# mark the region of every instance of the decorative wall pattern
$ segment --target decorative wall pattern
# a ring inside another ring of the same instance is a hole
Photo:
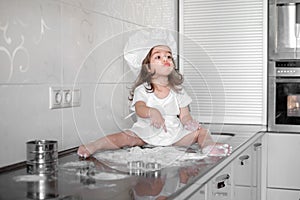
[[[125,32],[146,26],[159,27],[176,30],[177,24],[177,1],[147,0],[4,0],[0,0],[0,7],[0,125],[1,133],[0,156],[0,167],[26,160],[26,141],[34,139],[57,139],[60,150],[71,148],[99,137],[122,129],[132,122],[124,120],[124,116],[128,113],[128,87],[134,79],[122,57],[124,45],[128,36]],[[81,89],[81,107],[49,110],[49,87],[76,87]],[[10,151],[10,157],[6,156]]]

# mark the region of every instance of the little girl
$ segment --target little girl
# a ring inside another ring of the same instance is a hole
[[[132,102],[132,110],[136,112],[137,122],[133,124],[132,128],[122,132],[112,134],[85,145],[81,145],[78,150],[78,156],[88,157],[97,150],[116,149],[127,146],[141,146],[147,144],[158,146],[167,146],[171,145],[188,146],[197,142],[201,148],[210,147],[209,150],[215,154],[224,154],[228,149],[221,148],[222,144],[215,143],[206,129],[203,128],[191,117],[188,106],[192,101],[185,91],[182,86],[183,78],[181,74],[175,70],[175,63],[173,59],[171,50],[168,46],[162,45],[152,47],[143,61],[141,70],[130,94],[130,99]],[[229,148],[228,144],[225,148]]]

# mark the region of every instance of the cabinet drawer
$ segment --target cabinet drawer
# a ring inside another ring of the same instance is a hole
[[[281,200],[285,199],[290,200],[299,200],[300,198],[300,189],[299,191],[295,190],[291,190],[275,189],[267,189],[267,200]]]

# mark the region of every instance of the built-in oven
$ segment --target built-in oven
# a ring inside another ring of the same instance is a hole
[[[271,131],[298,132],[300,132],[300,60],[274,60],[269,62],[269,81],[268,114],[268,130]]]

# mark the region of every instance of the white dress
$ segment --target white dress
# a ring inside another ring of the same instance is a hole
[[[151,93],[147,92],[145,86],[147,87],[147,83],[139,86],[135,89],[131,109],[135,112],[135,108],[134,106],[136,102],[141,101],[145,102],[147,106],[158,109],[161,113],[165,121],[167,131],[166,133],[162,127],[158,129],[150,125],[150,118],[142,118],[137,116],[137,122],[133,124],[132,128],[128,130],[130,130],[138,136],[145,142],[148,144],[158,146],[166,146],[171,145],[175,143],[191,132],[185,129],[184,128],[178,117],[180,113],[180,108],[188,106],[192,100],[190,96],[183,89],[178,93],[170,89],[169,95],[162,99],[157,97],[153,92]]]

